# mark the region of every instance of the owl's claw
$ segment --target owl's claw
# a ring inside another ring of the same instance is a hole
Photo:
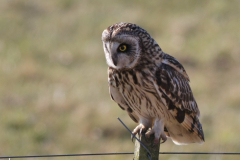
[[[159,143],[163,143],[166,142],[167,138],[164,132],[164,124],[163,126],[162,121],[156,120],[154,125],[152,129],[150,130],[145,134],[148,139],[150,136],[150,135],[154,134],[155,138],[154,140],[154,144],[158,144],[160,140],[159,141],[160,137],[163,141]]]
[[[159,143],[161,144],[165,143],[167,141],[167,137],[166,139]]]
[[[131,133],[131,137],[132,143],[134,138],[134,137]]]
[[[148,139],[150,136],[150,135],[154,134],[155,137],[154,142],[155,145],[159,143],[160,140],[159,141],[160,138],[164,141],[160,142],[160,145],[161,144],[165,142],[166,142],[167,138],[164,132],[156,132],[154,128],[152,129],[145,134]]]
[[[157,145],[159,142],[159,138],[155,138],[154,141],[154,143],[152,144]]]
[[[160,141],[160,145],[161,144],[165,143],[167,139],[163,139],[162,143],[160,140],[158,140],[161,138],[155,138],[154,141],[154,143],[152,144],[157,145],[159,142]]]
[[[136,136],[137,132],[138,133],[140,134],[138,135],[145,134],[148,129],[149,128],[146,128],[143,124],[139,124],[133,131],[132,133]],[[134,138],[134,137],[131,133],[131,137],[132,143]]]

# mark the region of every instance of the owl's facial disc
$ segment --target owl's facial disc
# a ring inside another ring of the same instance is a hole
[[[140,52],[139,41],[140,40],[132,35],[121,34],[123,35],[117,35],[113,37],[109,38],[105,31],[104,30],[102,39],[103,41],[103,46],[107,63],[110,67],[117,69],[128,69],[133,68],[136,64],[140,56]]]
[[[133,60],[134,56],[133,58],[134,51],[132,54],[130,51],[131,45],[123,43],[122,44],[117,42],[113,42],[111,46],[111,52],[110,50],[111,54],[111,59],[116,69],[117,68],[127,68],[131,63],[134,59]]]

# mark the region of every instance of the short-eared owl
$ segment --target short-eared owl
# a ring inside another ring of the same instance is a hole
[[[102,36],[103,46],[108,67],[108,75],[109,89],[111,97],[120,107],[122,109],[126,111],[133,121],[140,124],[132,131],[136,135],[138,132],[145,133],[147,137],[154,133],[155,136],[154,143],[159,143],[160,136],[165,142],[168,136],[172,139],[175,144],[203,143],[204,139],[204,136],[201,124],[199,120],[200,113],[189,84],[189,78],[185,70],[178,60],[162,51],[160,47],[154,39],[143,29],[135,24],[122,22],[112,25],[103,31]]]

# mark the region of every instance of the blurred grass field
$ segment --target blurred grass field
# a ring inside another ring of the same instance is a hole
[[[203,145],[193,144],[185,146],[176,146],[170,139],[160,147],[162,152],[240,152],[240,20],[240,2],[236,0],[231,1],[217,0],[208,1],[172,0],[155,1],[101,0],[97,1],[89,0],[53,0],[49,1],[31,0],[0,0],[0,156],[34,155],[45,154],[97,153],[108,152],[133,152],[134,146],[130,139],[130,133],[118,122],[117,117],[121,118],[129,128],[133,129],[136,125],[110,98],[108,93],[107,74],[107,67],[102,47],[101,34],[104,29],[117,22],[128,22],[135,23],[146,29],[159,44],[164,51],[177,58],[184,66],[191,80],[191,86],[201,112],[201,119],[206,141]],[[161,159],[178,160],[200,160],[204,159],[215,160],[237,160],[240,156],[196,155],[161,155]],[[89,159],[109,160],[132,159],[132,155],[127,156],[48,158],[41,159]]]

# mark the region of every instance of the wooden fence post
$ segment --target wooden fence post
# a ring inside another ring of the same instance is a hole
[[[151,155],[151,160],[159,160],[159,156],[160,142],[159,143],[154,145],[153,143],[154,141],[154,134],[149,137],[151,138],[147,138],[146,139],[145,134],[143,134],[139,136],[140,141],[141,141],[146,148],[150,151]],[[135,144],[134,159],[132,160],[150,160],[148,156],[148,153],[146,149],[136,140],[135,139]]]

